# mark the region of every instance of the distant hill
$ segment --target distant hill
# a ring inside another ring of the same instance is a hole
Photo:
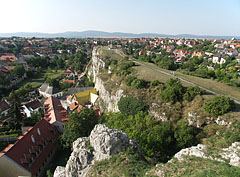
[[[138,34],[132,33],[112,32],[97,31],[91,30],[87,30],[89,31],[76,32],[70,31],[72,32],[56,33],[41,33],[35,32],[37,33],[27,32],[5,33],[0,33],[0,37],[13,37],[11,36],[23,37],[32,38],[30,37],[45,38],[53,38],[57,37],[72,38],[118,38],[131,38],[150,37],[158,37],[167,38],[165,37],[174,38],[197,38],[226,39],[230,39],[234,37],[235,38],[240,39],[240,36],[220,36],[202,35],[182,34],[175,35],[171,35],[154,33],[142,33]]]

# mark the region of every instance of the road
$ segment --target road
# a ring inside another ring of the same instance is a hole
[[[159,68],[152,66],[147,65],[143,63],[130,58],[128,59],[130,60],[137,64],[145,67],[150,69],[161,73],[169,76],[173,78],[177,78],[183,82],[190,84],[194,86],[198,86],[199,88],[203,89],[208,92],[215,95],[222,95],[218,93],[208,89],[202,86],[185,79],[184,79],[179,76],[172,74],[169,73],[165,71],[160,68]],[[115,52],[121,56],[124,57],[125,57],[127,56],[120,51],[116,49],[115,48]],[[235,103],[240,104],[240,101],[237,100],[231,97],[235,102]]]

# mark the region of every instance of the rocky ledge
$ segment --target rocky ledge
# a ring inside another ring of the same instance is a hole
[[[87,176],[88,171],[91,167],[96,161],[100,161],[111,157],[111,156],[116,154],[127,148],[132,148],[136,153],[140,153],[140,149],[135,140],[130,139],[127,134],[121,131],[115,129],[111,129],[102,124],[98,124],[92,131],[89,137],[85,137],[77,139],[73,144],[73,151],[67,162],[66,167],[58,166],[54,173],[54,177],[82,177]]]

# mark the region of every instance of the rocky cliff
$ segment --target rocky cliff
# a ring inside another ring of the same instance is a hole
[[[111,88],[110,89],[106,89],[106,84],[102,78],[100,77],[101,71],[103,71],[105,66],[105,62],[100,56],[99,51],[102,49],[97,47],[93,49],[92,53],[92,57],[91,64],[88,69],[88,76],[92,76],[93,80],[94,84],[95,82],[95,87],[98,91],[99,95],[99,100],[98,98],[96,105],[100,108],[101,112],[107,112],[111,111],[114,112],[118,112],[119,110],[117,104],[123,94],[123,90],[120,88],[113,92]],[[110,74],[109,77],[111,77]]]
[[[98,124],[91,132],[90,136],[77,139],[73,144],[73,151],[70,156],[65,167],[58,166],[54,173],[54,177],[82,177],[87,176],[89,170],[94,163],[102,160],[107,159],[116,154],[117,154],[123,150],[130,148],[136,153],[140,153],[140,150],[135,140],[129,139],[128,135],[124,132],[109,128],[104,125]]]

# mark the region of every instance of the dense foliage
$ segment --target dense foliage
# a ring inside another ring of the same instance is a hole
[[[180,80],[178,79],[174,79],[170,78],[166,83],[165,88],[161,94],[160,96],[163,100],[167,102],[174,103],[178,101],[181,101],[182,99],[183,94],[184,90],[183,86],[182,85]]]
[[[235,104],[234,101],[227,97],[223,96],[217,96],[212,99],[206,101],[203,106],[204,106],[204,110],[212,116],[216,116],[223,115],[223,114],[228,112],[234,109],[235,108]]]
[[[132,86],[130,87],[138,89],[145,88],[148,86],[148,82],[143,79],[138,79],[137,77],[133,76],[128,76],[127,78],[126,76],[125,83],[127,86]]]
[[[195,127],[189,126],[187,122],[181,120],[179,121],[178,121],[175,129],[174,136],[176,140],[177,143],[177,147],[180,149],[192,146],[197,144],[198,143],[198,139],[197,141],[196,137],[198,133],[198,129]]]
[[[80,137],[84,137],[89,136],[89,135],[91,131],[97,123],[97,118],[96,118],[94,110],[86,108],[83,108],[80,113],[76,112],[76,111],[68,115],[69,120],[65,123],[64,128],[64,132],[61,137],[61,141],[63,146],[67,148],[71,147],[73,142],[78,138]]]
[[[118,107],[121,112],[128,115],[134,115],[138,113],[140,111],[146,111],[148,109],[147,105],[145,105],[142,101],[135,99],[137,98],[127,97],[121,97],[118,103]]]
[[[168,159],[169,154],[173,153],[172,149],[174,146],[175,141],[174,137],[173,128],[170,122],[164,122],[159,124],[152,118],[143,112],[139,112],[135,115],[128,116],[124,114],[119,113],[111,114],[107,115],[106,122],[105,122],[107,126],[121,130],[127,133],[130,138],[135,139],[142,149],[143,152],[146,157],[155,158],[163,161]]]

